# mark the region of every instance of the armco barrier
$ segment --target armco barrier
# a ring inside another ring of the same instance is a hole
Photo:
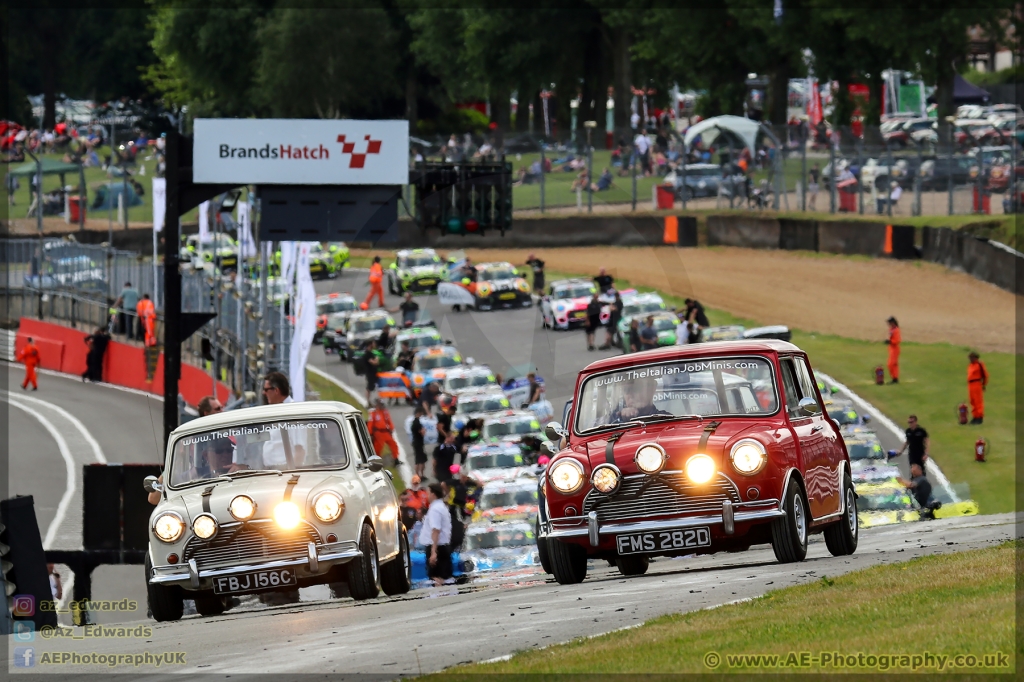
[[[922,258],[955,269],[961,270],[977,278],[995,285],[1005,290],[1018,294],[1024,294],[1024,255],[1005,245],[946,228],[931,228],[925,227],[923,233]]]
[[[778,219],[752,217],[737,215],[720,216],[712,215],[707,217],[707,242],[709,246],[734,246],[752,248],[778,249],[780,244],[781,227]]]
[[[72,328],[28,318],[21,318],[15,341],[15,353],[20,352],[27,342],[27,338],[32,337],[40,351],[41,367],[73,375],[82,375],[86,370],[86,358],[88,350],[85,340],[87,333]],[[163,353],[159,358],[152,382],[147,382],[145,354],[143,348],[111,340],[104,357],[103,382],[135,389],[158,395],[163,395]],[[179,391],[188,403],[194,406],[205,396],[211,394],[213,382],[209,375],[198,367],[182,363]],[[222,402],[227,402],[231,396],[229,387],[217,381],[217,397]]]

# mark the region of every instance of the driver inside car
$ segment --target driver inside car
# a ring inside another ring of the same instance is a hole
[[[630,385],[626,387],[622,403],[609,416],[608,423],[618,423],[627,422],[633,419],[655,415],[666,415],[671,414],[654,406],[654,395],[657,389],[657,379],[648,377],[633,380]]]
[[[234,446],[229,438],[216,438],[206,444],[199,462],[199,467],[204,465],[210,476],[218,476],[249,468],[245,465],[233,463]],[[202,474],[201,468],[198,473]]]

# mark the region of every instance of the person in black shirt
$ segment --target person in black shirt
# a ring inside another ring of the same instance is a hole
[[[911,465],[918,464],[924,472],[925,468],[925,463],[928,458],[929,442],[929,436],[926,430],[919,425],[916,415],[910,415],[908,418],[908,427],[905,432],[906,436],[905,443],[898,453],[900,456],[904,451],[908,451],[908,458]]]
[[[409,341],[402,341],[400,351],[397,360],[397,366],[401,367],[407,371],[411,371],[412,363],[415,354],[414,350],[409,347]]]
[[[382,353],[386,353],[388,348],[391,344],[391,325],[386,324],[382,330],[376,342],[376,346]]]
[[[438,399],[440,395],[440,385],[436,382],[431,382],[421,391],[421,403],[424,409],[427,413],[431,412],[432,408],[438,404]]]
[[[389,312],[402,312],[402,323],[403,327],[410,327],[415,325],[420,307],[418,303],[414,300],[411,292],[407,292],[403,301],[399,306],[393,309],[389,309]]]
[[[370,402],[373,392],[376,388],[377,384],[377,376],[381,354],[377,351],[376,344],[372,339],[368,344],[365,351],[365,359],[366,365],[365,370],[367,401]]]
[[[613,300],[609,307],[610,314],[607,329],[609,337],[608,345],[620,345],[622,340],[618,330],[618,325],[621,320],[624,304],[619,292],[615,290]]]
[[[435,449],[433,454],[435,477],[438,481],[447,481],[452,478],[451,467],[454,462],[457,451],[456,447],[454,443],[455,439],[454,435],[449,432],[443,442],[439,443]]]
[[[411,427],[411,438],[414,454],[415,470],[415,474],[422,478],[427,460],[427,456],[425,452],[424,441],[425,430],[420,419],[427,415],[421,406],[415,410],[415,415]]]
[[[614,282],[614,278],[606,273],[606,268],[600,268],[599,275],[593,278],[601,293],[603,294],[613,287]]]
[[[440,442],[452,431],[452,412],[454,412],[454,408],[451,409],[442,407],[438,412],[437,417],[437,422],[438,438]]]
[[[597,328],[601,327],[600,316],[602,305],[597,293],[595,292],[590,302],[588,303],[586,311],[587,316],[586,329],[587,349],[591,351],[595,350],[594,337]]]
[[[537,258],[531,253],[525,265],[532,267],[533,277],[533,291],[542,296],[545,282],[544,266],[545,262]]]
[[[639,331],[639,321],[635,318],[630,321],[629,336],[629,352],[639,352],[642,348],[642,344]]]
[[[527,402],[527,405],[535,403],[540,401],[542,397],[542,390],[535,373],[532,372],[527,374],[527,378],[529,382],[529,398]]]
[[[87,380],[95,382],[102,382],[103,361],[110,337],[103,328],[97,328],[95,332],[89,336],[85,337],[85,341],[89,348],[86,361],[87,363],[87,370],[82,376],[83,381]]]
[[[910,480],[903,479],[899,479],[900,483],[910,490],[918,503],[923,510],[932,511],[942,506],[940,503],[931,499],[932,489],[932,485],[925,475],[922,466],[916,462],[910,465]]]
[[[685,312],[686,319],[691,322],[694,322],[702,328],[711,327],[710,323],[706,315],[704,307],[698,300],[686,298],[684,302],[686,307]]]

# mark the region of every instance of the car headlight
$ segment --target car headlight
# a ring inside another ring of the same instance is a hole
[[[529,291],[529,287],[525,279],[516,279],[516,285],[517,289],[521,292],[528,293]]]
[[[172,543],[178,540],[184,531],[185,525],[181,516],[175,512],[168,511],[162,514],[158,517],[153,525],[153,531],[157,538],[166,543]]]
[[[706,454],[696,454],[687,461],[685,469],[687,477],[693,482],[699,484],[706,483],[711,480],[715,473],[715,465],[713,460]]]
[[[337,494],[331,491],[325,491],[316,496],[313,501],[313,511],[315,516],[321,521],[325,523],[330,523],[336,521],[341,515],[344,509],[344,503],[341,497]]]
[[[730,458],[734,469],[741,474],[750,475],[757,473],[763,468],[767,460],[765,448],[757,441],[748,439],[739,441],[731,449]]]
[[[591,481],[595,489],[604,494],[609,494],[613,492],[618,488],[622,478],[620,471],[614,465],[608,464],[602,464],[594,469],[591,477]]]
[[[634,462],[643,473],[651,475],[659,473],[664,467],[668,459],[666,454],[663,448],[656,444],[648,444],[642,446],[638,449],[634,458]]]
[[[488,296],[491,292],[491,286],[485,283],[480,283],[477,288],[479,296]]]
[[[275,522],[283,529],[288,530],[294,529],[300,523],[301,519],[299,508],[293,502],[287,501],[278,504],[275,508],[273,514]]]
[[[238,495],[229,503],[228,508],[229,513],[237,520],[241,521],[245,521],[253,517],[256,511],[257,507],[256,503],[248,495]]]
[[[564,494],[572,493],[578,490],[582,486],[584,479],[584,473],[582,465],[574,459],[570,458],[566,458],[558,462],[555,466],[551,468],[548,474],[549,480],[552,486],[558,491]]]
[[[216,519],[211,515],[205,513],[196,517],[193,522],[192,529],[195,535],[202,539],[207,540],[215,536],[218,530],[218,525]]]

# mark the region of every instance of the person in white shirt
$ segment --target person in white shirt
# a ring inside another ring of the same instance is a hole
[[[294,402],[290,394],[290,384],[286,375],[280,372],[271,372],[265,377],[262,391],[265,405],[273,405]],[[280,429],[271,430],[269,441],[265,443],[262,453],[264,465],[282,467],[288,464]]]
[[[638,160],[645,175],[649,175],[651,170],[650,163],[650,143],[647,137],[647,133],[646,129],[642,129],[639,134],[635,137],[634,144]]]
[[[450,547],[452,532],[451,515],[443,499],[443,490],[440,483],[434,482],[428,486],[429,505],[425,515],[419,537],[419,543],[425,547],[427,552],[428,575],[436,585],[441,585],[453,576]]]

